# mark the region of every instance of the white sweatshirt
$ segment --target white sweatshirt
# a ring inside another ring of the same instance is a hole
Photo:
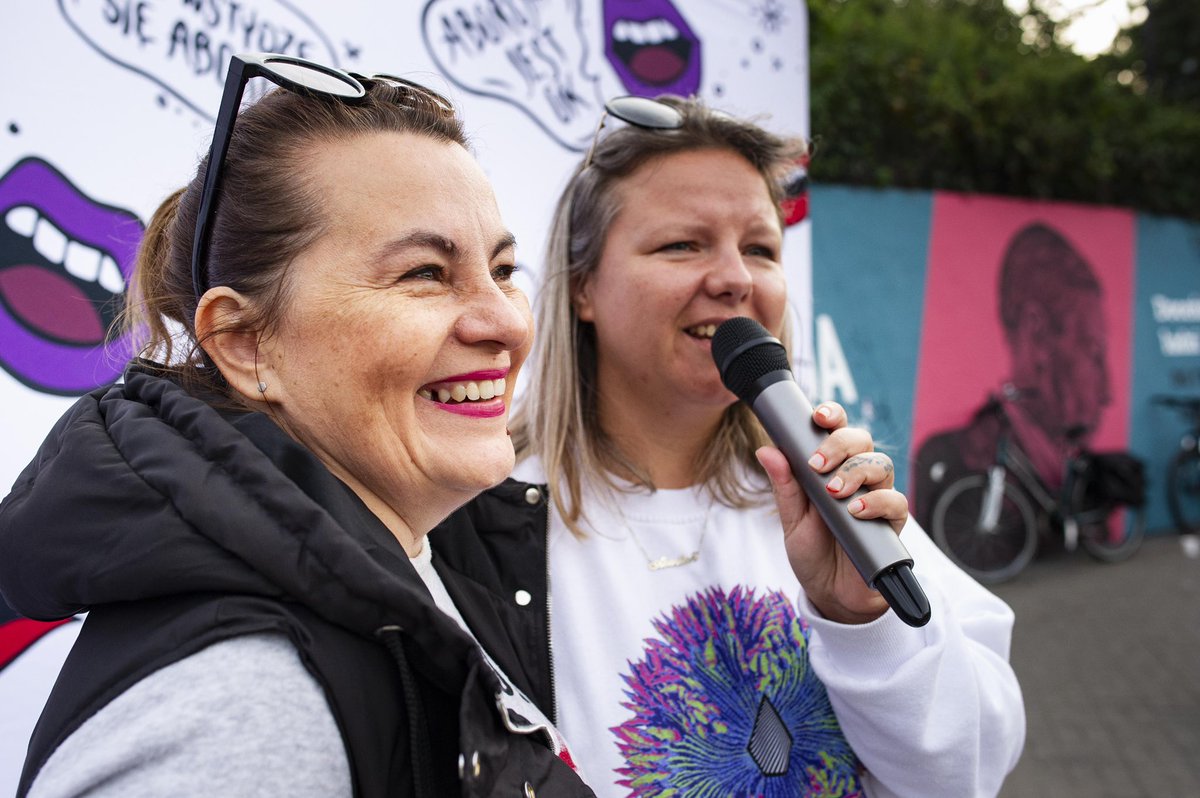
[[[773,503],[749,510],[731,510],[695,488],[619,494],[617,508],[585,491],[588,537],[577,540],[552,510],[550,519],[551,627],[558,724],[598,796],[686,795],[691,796],[852,796],[924,798],[994,796],[1019,757],[1025,733],[1024,708],[1017,680],[1008,662],[1013,616],[1008,606],[950,563],[913,520],[900,536],[915,561],[914,572],[931,600],[933,618],[924,628],[912,629],[890,612],[868,625],[842,625],[822,619],[807,601],[789,565]],[[697,561],[652,571],[647,559],[678,558],[698,549]],[[538,461],[520,464],[517,479],[544,482]]]

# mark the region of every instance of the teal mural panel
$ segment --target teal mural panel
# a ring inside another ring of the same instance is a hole
[[[840,401],[847,409],[852,422],[869,426],[880,447],[896,461],[896,486],[904,491],[908,477],[914,385],[920,343],[924,288],[932,204],[931,192],[881,191],[814,185],[810,193],[812,225],[814,340],[818,399]]]
[[[1132,384],[1131,448],[1146,461],[1150,480],[1147,525],[1153,531],[1173,528],[1166,501],[1165,471],[1187,428],[1183,414],[1153,402],[1157,395],[1200,397],[1200,224],[1143,215],[1137,217],[1137,264],[1134,336],[1134,377]]]

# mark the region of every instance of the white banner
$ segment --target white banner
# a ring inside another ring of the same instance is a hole
[[[517,236],[523,286],[533,297],[552,206],[574,164],[591,141],[605,98],[621,94],[697,94],[731,113],[752,116],[779,133],[808,134],[807,18],[803,0],[626,0],[374,0],[44,0],[5,4],[0,13],[0,67],[4,74],[0,129],[0,421],[0,490],[6,491],[73,397],[117,378],[131,349],[120,339],[106,352],[103,335],[122,299],[143,227],[163,197],[188,180],[209,143],[229,53],[279,51],[364,73],[386,72],[414,79],[448,95],[461,109],[474,151],[494,183],[504,220]],[[810,263],[807,222],[789,227],[784,250],[794,306],[799,309],[799,352],[809,352]],[[12,793],[29,732],[7,726],[0,738],[0,793]],[[0,685],[16,671],[0,662]],[[75,623],[51,634],[75,634]]]

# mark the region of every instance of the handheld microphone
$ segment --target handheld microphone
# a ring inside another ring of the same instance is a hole
[[[806,494],[867,585],[880,592],[893,610],[905,623],[915,627],[926,625],[931,615],[930,605],[911,568],[913,560],[888,523],[881,519],[857,519],[847,512],[842,502],[825,491],[822,476],[807,466],[807,460],[829,434],[812,421],[813,408],[794,379],[786,350],[761,324],[744,316],[722,322],[712,340],[712,354],[724,385],[750,407],[775,445],[782,451]]]

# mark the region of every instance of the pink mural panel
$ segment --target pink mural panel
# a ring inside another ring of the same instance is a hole
[[[921,460],[921,447],[934,433],[957,432],[960,438],[941,438],[942,448],[959,444],[975,410],[1006,382],[1030,387],[1020,405],[1027,412],[1029,424],[1048,430],[1046,438],[1054,439],[1054,430],[1081,424],[1093,428],[1085,442],[1097,449],[1124,448],[1128,442],[1134,264],[1134,216],[1126,209],[939,193],[935,194],[913,421],[914,459]],[[923,480],[918,472],[914,487],[919,494]]]

